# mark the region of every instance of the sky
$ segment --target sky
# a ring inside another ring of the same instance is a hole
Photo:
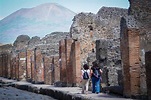
[[[56,3],[65,7],[71,10],[76,13],[85,12],[91,12],[96,14],[102,6],[111,7],[127,8],[127,9],[129,8],[129,4],[128,0],[0,0],[0,20],[14,12],[22,8],[31,8],[37,6],[41,4],[48,3]]]

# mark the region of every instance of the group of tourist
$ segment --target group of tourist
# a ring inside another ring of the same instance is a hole
[[[82,81],[81,79],[82,89],[82,93],[85,94],[83,93],[87,94],[88,92],[89,82],[91,79],[92,83],[92,93],[98,93],[96,94],[100,93],[100,85],[102,78],[101,77],[102,71],[98,65],[96,61],[92,63],[92,68],[91,66],[90,70],[88,64],[84,64],[83,67],[84,68],[80,71],[82,71],[82,76],[81,74],[82,78],[81,76]]]

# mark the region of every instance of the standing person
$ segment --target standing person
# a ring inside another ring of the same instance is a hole
[[[90,76],[90,70],[88,65],[86,63],[85,65],[84,63],[83,68],[81,71],[82,73],[82,77],[81,75],[82,79],[82,94],[86,93],[87,94],[88,93],[88,89]]]
[[[101,77],[102,71],[98,65],[97,62],[92,62],[92,66],[90,71],[91,75],[92,83],[92,93],[98,93],[96,94],[100,93],[100,89]]]

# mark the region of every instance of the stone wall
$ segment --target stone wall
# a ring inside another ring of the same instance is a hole
[[[70,30],[70,34],[73,39],[79,41],[81,46],[80,48],[81,50],[81,64],[85,63],[89,63],[90,67],[92,65],[91,63],[96,60],[98,60],[104,71],[104,68],[107,73],[104,77],[104,81],[108,82],[107,83],[107,85],[111,85],[113,86],[117,85],[122,84],[118,77],[122,75],[120,75],[118,76],[118,72],[120,72],[122,68],[121,67],[120,45],[120,21],[121,17],[126,17],[128,14],[128,10],[124,9],[107,7],[102,7],[98,12],[97,14],[87,13],[80,13],[75,16],[73,20],[73,23]],[[106,45],[106,56],[107,57],[103,58],[98,57],[99,56],[105,56],[100,52],[104,52],[103,50],[97,51],[102,47],[101,45]],[[99,44],[96,44],[96,40],[102,40],[107,41],[106,44],[100,43],[100,46],[96,46]],[[100,62],[102,61],[100,60],[105,59],[105,62],[103,63]],[[94,53],[98,53],[97,54],[97,58],[96,59],[96,54]],[[108,79],[105,77],[108,76]]]

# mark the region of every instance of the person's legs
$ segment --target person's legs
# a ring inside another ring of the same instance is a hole
[[[82,92],[80,93],[84,94],[85,85],[85,81],[83,79],[82,82]]]
[[[95,86],[96,82],[95,81],[95,77],[92,77],[92,93],[95,93],[96,89],[95,91]]]
[[[86,80],[85,88],[86,92],[86,95],[88,93],[89,81],[90,80]]]
[[[100,79],[98,79],[100,78],[96,79],[96,93],[99,93],[100,91]]]
[[[87,80],[85,85],[86,89],[86,91],[88,91],[89,81],[90,80]]]

